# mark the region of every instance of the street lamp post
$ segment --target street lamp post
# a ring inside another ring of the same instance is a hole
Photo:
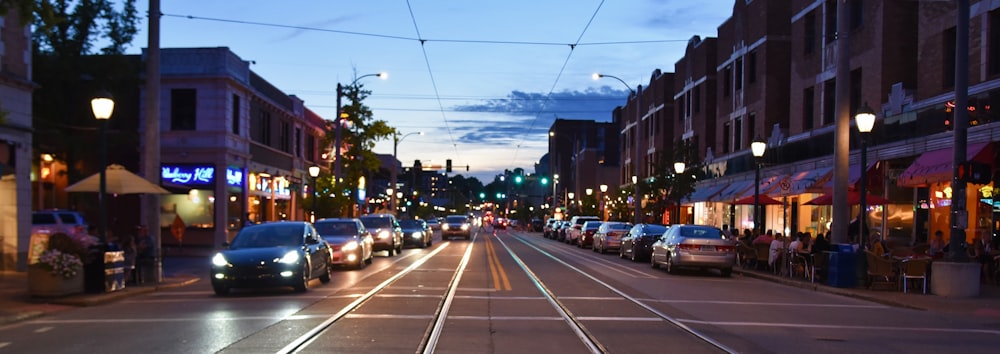
[[[91,107],[95,118],[99,121],[100,127],[100,160],[98,205],[99,213],[99,237],[101,245],[106,243],[107,220],[106,199],[106,181],[107,175],[106,171],[107,161],[107,122],[112,114],[114,109],[114,102],[110,94],[102,92],[91,100]]]
[[[616,76],[594,73],[592,76],[594,80],[606,77],[615,79],[622,83],[636,98],[636,102],[635,111],[636,109],[635,136],[634,143],[635,147],[633,184],[634,186],[635,212],[634,219],[634,224],[638,224],[642,222],[642,210],[639,185],[636,181],[637,177],[641,174],[640,153],[640,131],[642,116],[640,109],[642,105],[642,85],[637,85],[637,91],[632,89],[624,80]]]
[[[600,208],[601,216],[602,220],[606,220],[606,211],[605,200],[606,194],[608,187],[606,184],[600,184],[599,188],[601,192],[600,197]]]
[[[341,152],[343,119],[341,109],[341,101],[343,94],[343,87],[338,81],[336,89],[336,112],[335,143],[334,166],[334,171],[333,182],[335,185],[339,184],[341,176]],[[376,76],[384,80],[388,77],[387,73],[381,72],[382,73],[368,74],[356,78],[350,85],[352,88],[361,79],[367,77]]]
[[[859,202],[860,209],[859,212],[859,230],[860,244],[862,248],[867,248],[866,232],[867,217],[866,188],[867,180],[866,176],[867,166],[867,140],[873,127],[876,118],[875,113],[866,102],[864,104],[855,115],[856,122],[860,135],[860,170],[861,174],[859,190],[860,197]]]
[[[675,175],[674,182],[674,187],[678,186],[679,181],[678,180],[679,176],[684,172],[686,168],[686,164],[681,161],[673,163]],[[682,224],[681,219],[681,196],[677,194],[677,224]]]
[[[318,194],[316,190],[317,186],[316,180],[319,175],[320,171],[320,167],[313,165],[308,168],[308,172],[312,179],[312,184],[311,195],[312,203],[311,210],[310,221],[315,221],[316,206]]]
[[[754,200],[754,226],[757,231],[757,234],[760,235],[764,233],[762,220],[763,216],[760,208],[759,193],[761,160],[766,149],[766,143],[759,135],[751,144],[752,154],[754,158],[755,166]]]
[[[397,134],[394,130],[393,135],[394,146],[393,144],[393,165],[390,171],[391,177],[391,187],[393,190],[397,189],[398,177],[397,165],[398,160],[397,153],[399,143],[408,136],[415,134],[422,135],[425,133],[421,132],[415,132],[406,134],[399,138]],[[397,213],[397,200],[394,194],[390,196],[390,213]]]

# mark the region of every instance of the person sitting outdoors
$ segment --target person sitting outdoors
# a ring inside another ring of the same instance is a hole
[[[830,243],[826,238],[823,233],[818,233],[810,249],[811,253],[816,254],[821,253],[824,251],[830,251]]]
[[[752,243],[755,244],[771,244],[774,239],[775,241],[775,239],[772,235],[771,231],[769,230],[768,232],[755,238]]]
[[[982,268],[981,275],[981,279],[985,282],[992,281],[992,277],[994,264],[994,259],[991,255],[992,248],[987,234],[981,234],[972,246],[972,255],[975,260],[980,263]]]
[[[770,242],[768,262],[769,266],[773,267],[777,272],[777,268],[778,261],[781,257],[782,253],[785,252],[784,242],[783,238],[779,235]]]
[[[888,249],[886,246],[879,233],[874,233],[871,237],[871,244],[870,248],[873,253],[881,257],[887,257],[889,254]]]
[[[928,255],[935,259],[939,259],[943,257],[944,253],[944,250],[947,245],[943,239],[943,232],[940,230],[936,230],[932,239],[929,244]]]

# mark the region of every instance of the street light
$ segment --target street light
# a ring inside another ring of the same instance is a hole
[[[336,91],[336,123],[335,138],[334,171],[333,181],[335,185],[338,184],[341,177],[341,156],[342,134],[342,129],[344,117],[342,117],[341,106],[341,99],[343,95],[343,87],[338,81]],[[384,80],[388,77],[388,73],[382,72],[381,73],[369,74],[363,75],[354,79],[350,86],[353,87],[361,79],[367,77],[376,76]]]
[[[760,176],[760,161],[764,154],[766,149],[766,142],[758,135],[751,144],[751,148],[755,163],[755,173],[754,196],[754,225],[758,235],[763,234],[763,214],[760,210],[759,194]]]
[[[640,156],[640,137],[641,117],[640,108],[642,105],[642,85],[637,86],[638,92],[634,90],[623,80],[615,76],[602,74],[598,73],[594,73],[591,77],[595,80],[605,77],[616,79],[624,85],[636,98],[636,103],[635,108],[636,112],[635,133],[635,140],[634,172],[633,178],[635,205],[634,225],[642,222],[642,213],[640,195],[640,189],[637,181],[637,176],[641,174]]]
[[[114,109],[114,102],[110,94],[102,91],[97,94],[91,101],[91,106],[93,114],[100,124],[100,151],[99,192],[98,196],[99,208],[99,237],[101,245],[106,242],[107,221],[106,198],[106,190],[107,140],[107,122],[110,118]]]
[[[390,171],[391,175],[391,188],[396,189],[398,181],[397,182],[398,174],[396,163],[398,162],[397,152],[399,143],[408,136],[415,134],[424,135],[424,131],[416,132],[406,134],[399,138],[397,134],[394,130],[393,135],[393,139],[394,143],[393,148],[393,165]],[[397,200],[394,195],[390,197],[390,213],[396,213],[397,204]]]
[[[673,163],[675,174],[679,176],[684,172],[686,168],[686,164],[681,161]],[[677,224],[682,224],[681,219],[681,197],[679,194],[677,197]],[[678,181],[678,177],[674,177],[674,185],[676,188]]]
[[[867,166],[867,139],[873,128],[876,117],[875,113],[868,105],[866,101],[856,114],[855,118],[858,130],[859,130],[861,147],[860,152],[860,170],[861,182],[859,188],[860,199],[859,204],[860,208],[859,213],[859,232],[860,244],[862,248],[867,248],[866,231],[867,216],[866,189],[867,180],[866,176]]]
[[[606,220],[605,192],[606,194],[608,187],[606,184],[600,184],[599,188],[601,192],[600,197],[600,202],[601,216],[602,220]]]
[[[315,221],[316,204],[316,200],[318,195],[316,189],[316,180],[319,175],[320,171],[320,167],[315,165],[308,167],[308,172],[312,179],[312,188],[311,192],[312,196],[311,218],[310,216],[311,221]]]

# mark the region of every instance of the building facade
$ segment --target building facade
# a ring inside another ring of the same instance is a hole
[[[17,11],[12,10],[0,18],[0,270],[26,270],[31,227],[32,191],[34,185],[42,185],[39,181],[39,169],[33,168],[33,163],[41,158],[32,152],[32,93],[35,87],[31,77],[32,67],[31,34],[30,27],[20,21]]]

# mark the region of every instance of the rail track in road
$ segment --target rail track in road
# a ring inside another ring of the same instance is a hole
[[[680,339],[690,345],[687,352],[735,352],[720,343],[692,329],[668,315],[638,300],[633,296],[599,279],[519,236],[502,231],[501,236],[479,233],[468,243],[444,242],[395,274],[372,287],[349,303],[338,308],[320,322],[276,352],[283,353],[341,350],[352,348],[380,351],[432,353],[437,350],[465,351],[478,345],[490,347],[482,351],[512,351],[527,344],[509,342],[499,332],[521,330],[532,332],[535,338],[524,338],[543,342],[561,343],[564,352],[574,352],[568,345],[575,342],[581,352],[600,353],[631,351],[636,349],[618,339],[622,333],[608,327],[608,323],[637,324],[651,329],[629,334],[653,341],[662,338]],[[553,272],[552,268],[539,269],[539,260],[544,260],[548,265],[568,269],[587,283],[575,282],[576,286],[609,292],[630,305],[600,316],[583,316],[578,293],[562,284],[549,284],[537,275],[538,271]],[[361,341],[351,333],[363,332],[370,337],[379,327],[387,334],[385,338]],[[459,244],[467,246],[456,263],[459,251],[452,249]],[[462,339],[468,342],[468,349],[456,344]],[[638,309],[653,316],[636,316]],[[459,295],[480,292],[485,296]],[[489,322],[487,327],[470,321]],[[487,284],[486,288],[474,288],[475,284]],[[551,326],[559,321],[566,326]],[[508,306],[512,302],[522,306]],[[391,336],[405,332],[405,336]]]

